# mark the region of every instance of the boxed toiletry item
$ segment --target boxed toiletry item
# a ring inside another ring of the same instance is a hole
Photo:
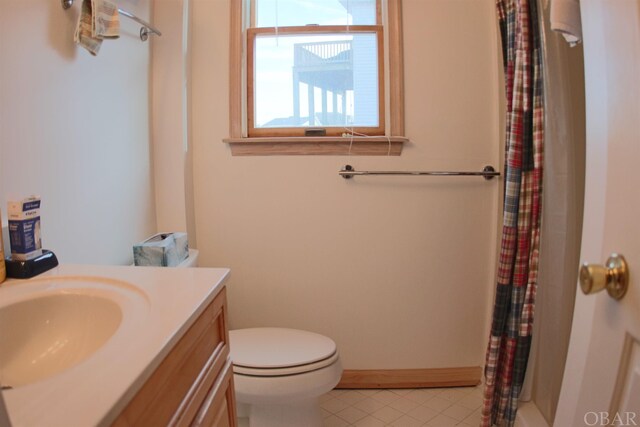
[[[11,252],[11,257],[13,260],[24,261],[36,258],[42,255],[42,250],[40,222],[40,207],[41,201],[39,196],[31,196],[20,201],[8,201],[8,224]]]
[[[172,267],[177,265],[188,257],[188,245],[187,234],[182,232],[174,233],[159,233],[133,246],[134,262],[136,266],[163,266]]]

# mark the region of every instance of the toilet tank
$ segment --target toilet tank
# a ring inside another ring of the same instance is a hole
[[[178,268],[188,268],[197,267],[198,265],[198,259],[199,251],[196,249],[189,249],[189,253],[188,257],[176,266]]]

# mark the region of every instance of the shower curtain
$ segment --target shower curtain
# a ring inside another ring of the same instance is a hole
[[[505,150],[505,176],[503,226],[493,318],[486,358],[484,399],[480,426],[504,425],[512,426],[515,420],[518,398],[522,387],[531,343],[535,298],[537,282],[541,208],[544,125],[542,59],[536,0],[497,0],[496,4],[502,42],[507,108]]]

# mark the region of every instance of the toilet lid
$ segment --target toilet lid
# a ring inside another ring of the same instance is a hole
[[[335,362],[338,358],[334,341],[322,335],[306,331],[281,328],[250,328],[230,331],[230,352],[235,372],[250,375],[262,375],[266,376],[283,375],[289,375],[319,369]]]

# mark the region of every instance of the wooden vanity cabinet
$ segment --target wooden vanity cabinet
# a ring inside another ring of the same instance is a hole
[[[224,286],[215,298],[192,325],[112,424],[114,427],[137,426],[175,426],[237,427],[232,367],[229,356],[226,298],[226,290]]]

